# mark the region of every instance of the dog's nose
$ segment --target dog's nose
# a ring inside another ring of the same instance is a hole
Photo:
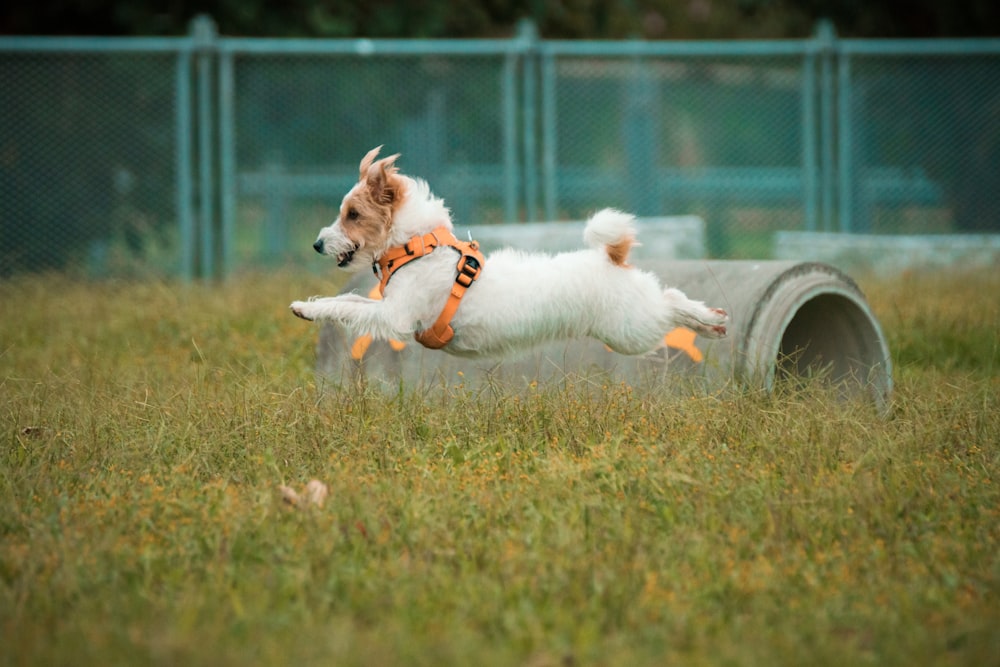
[[[318,239],[314,242],[313,246],[316,251],[321,254],[324,252],[324,243],[322,239]]]

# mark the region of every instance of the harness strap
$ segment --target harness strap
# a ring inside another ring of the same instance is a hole
[[[479,276],[485,261],[476,241],[467,242],[459,241],[447,227],[442,226],[423,236],[414,236],[401,246],[391,248],[373,264],[373,270],[380,281],[378,287],[379,293],[384,295],[384,291],[392,275],[400,268],[410,262],[431,253],[435,248],[443,246],[450,247],[459,252],[459,259],[456,266],[457,274],[449,296],[442,311],[435,322],[428,329],[414,334],[415,339],[424,346],[433,349],[440,349],[454,338],[454,331],[450,324],[466,291]]]
[[[411,261],[418,259],[431,252],[443,242],[438,235],[447,241],[449,236],[458,244],[457,240],[446,227],[441,226],[427,234],[412,237],[403,245],[390,248],[373,264],[373,271],[380,281],[378,287],[380,295],[384,297],[384,291],[391,277],[397,270]]]

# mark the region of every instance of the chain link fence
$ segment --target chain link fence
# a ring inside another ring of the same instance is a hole
[[[176,272],[176,173],[177,129],[174,121],[176,102],[174,57],[171,53],[107,49],[104,41],[96,49],[6,50],[0,45],[0,86],[4,92],[0,112],[0,276],[15,272],[73,268],[120,273],[146,273],[147,265],[140,257],[154,261],[163,272]]]
[[[547,54],[543,90],[550,91],[544,101],[545,209],[546,218],[582,217],[601,205],[612,205],[644,216],[694,214],[707,221],[709,252],[716,257],[766,255],[766,237],[772,229],[802,229],[807,193],[803,150],[807,119],[803,111],[804,57],[800,54],[783,55],[784,46],[735,55],[670,48],[658,52],[609,54],[572,44],[556,45]]]
[[[843,131],[850,137],[844,147],[843,161],[850,165],[844,192],[856,194],[857,200],[848,200],[856,223],[853,231],[895,233],[1000,231],[1000,53],[986,47],[993,43],[951,41],[938,43],[936,52],[920,55],[891,44],[848,42],[844,45],[842,79],[845,91]],[[884,180],[906,177],[911,187],[891,187]],[[860,180],[860,188],[850,178]]]
[[[28,271],[69,270],[91,275],[209,276],[300,259],[320,227],[332,221],[344,193],[356,181],[358,160],[374,145],[400,154],[403,172],[424,178],[451,206],[458,227],[507,222],[578,220],[599,207],[616,206],[647,217],[696,214],[705,220],[708,255],[721,258],[772,257],[777,233],[951,234],[1000,233],[1000,40],[840,41],[824,28],[813,39],[766,42],[558,42],[538,40],[529,25],[511,40],[279,40],[218,38],[208,19],[200,19],[189,37],[168,39],[0,38],[0,277]]]
[[[404,173],[425,178],[451,208],[457,224],[518,220],[515,189],[516,167],[512,167],[513,119],[504,105],[513,94],[512,66],[501,53],[444,54],[395,52],[384,55],[304,52],[276,57],[243,50],[253,44],[232,44],[234,77],[231,116],[234,132],[230,203],[235,219],[225,221],[232,237],[235,265],[274,260],[309,248],[319,228],[333,221],[343,195],[357,182],[359,160],[375,146],[384,145],[383,154],[402,153],[400,165]]]

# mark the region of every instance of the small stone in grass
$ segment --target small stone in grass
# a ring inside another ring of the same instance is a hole
[[[327,485],[318,480],[314,479],[307,484],[303,493],[301,496],[291,487],[283,485],[279,486],[282,499],[285,503],[296,507],[303,508],[310,506],[322,507],[329,493]]]

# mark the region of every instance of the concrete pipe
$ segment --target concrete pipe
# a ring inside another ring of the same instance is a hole
[[[709,386],[733,379],[743,384],[771,389],[780,378],[808,377],[819,374],[826,381],[852,391],[865,391],[877,405],[884,406],[892,387],[890,354],[882,330],[859,288],[851,278],[830,265],[810,262],[779,261],[681,261],[644,265],[692,296],[726,309],[730,315],[729,338],[720,341],[698,340],[698,347],[704,351],[705,363],[691,365],[686,371],[705,378]]]
[[[318,372],[335,380],[363,376],[395,386],[400,382],[474,383],[483,378],[516,382],[549,381],[575,374],[605,373],[632,383],[685,377],[709,391],[732,383],[770,388],[783,378],[819,376],[851,393],[865,392],[878,407],[884,406],[892,386],[890,357],[883,333],[857,285],[847,276],[830,265],[789,261],[695,261],[636,262],[640,267],[658,274],[664,284],[678,287],[689,296],[726,309],[730,313],[729,336],[722,340],[706,340],[683,328],[667,333],[663,350],[640,357],[626,357],[609,351],[594,340],[578,340],[542,346],[518,358],[500,361],[458,359],[439,351],[426,350],[411,340],[382,343],[349,334],[337,325],[323,324],[318,347]],[[370,275],[359,275],[348,284],[343,292],[369,293],[375,282]]]

